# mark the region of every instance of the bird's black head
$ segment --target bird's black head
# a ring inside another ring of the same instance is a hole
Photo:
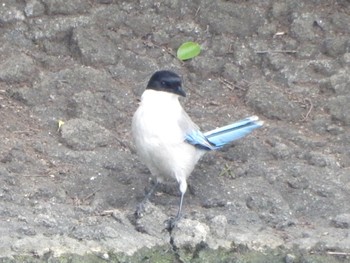
[[[187,96],[182,88],[182,83],[181,79],[176,73],[169,71],[164,70],[162,71],[158,71],[153,74],[149,81],[146,89],[151,89],[159,91],[163,91],[176,94],[185,97]]]

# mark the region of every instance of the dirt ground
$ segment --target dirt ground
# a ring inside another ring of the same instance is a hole
[[[209,0],[159,1],[144,0],[132,1],[102,0],[0,0],[0,262],[20,262],[19,257],[27,257],[25,262],[55,260],[64,255],[96,256],[95,260],[122,262],[196,262],[203,251],[230,251],[224,262],[233,262],[239,248],[260,252],[277,249],[285,249],[276,262],[350,262],[350,0],[271,1],[213,1]],[[205,131],[256,114],[265,122],[264,127],[245,138],[222,150],[208,154],[203,158],[188,181],[189,189],[185,196],[184,218],[171,233],[164,231],[165,221],[176,213],[179,196],[177,184],[170,180],[158,190],[146,207],[145,215],[136,221],[133,214],[137,205],[151,185],[151,175],[135,154],[130,132],[131,119],[146,84],[153,72],[162,69],[173,70],[182,76],[188,97],[181,101],[192,119]],[[183,63],[176,58],[176,49],[185,41],[197,41],[202,47],[201,55]],[[168,261],[157,261],[151,256],[134,256],[158,248],[173,255]],[[259,254],[258,258],[238,262],[274,262]],[[300,252],[320,257],[307,261]],[[79,262],[74,256],[65,262]]]

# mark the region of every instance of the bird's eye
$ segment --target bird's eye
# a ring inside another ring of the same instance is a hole
[[[161,85],[165,86],[166,84],[166,82],[165,81],[161,81]]]

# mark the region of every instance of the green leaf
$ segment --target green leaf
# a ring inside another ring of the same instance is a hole
[[[182,61],[190,59],[199,55],[201,50],[200,46],[198,43],[192,42],[185,42],[178,48],[177,53],[177,58]]]

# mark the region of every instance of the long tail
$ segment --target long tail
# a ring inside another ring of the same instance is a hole
[[[204,134],[199,131],[197,131],[191,134],[187,135],[186,140],[188,143],[192,144],[197,147],[206,150],[214,150],[222,147],[227,144],[231,142],[239,139],[245,136],[263,125],[263,121],[259,121],[259,118],[256,116],[252,116],[229,125],[221,127],[205,133]]]

